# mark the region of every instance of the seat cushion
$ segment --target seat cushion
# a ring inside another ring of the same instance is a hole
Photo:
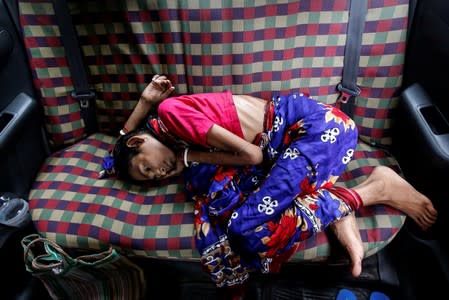
[[[55,153],[47,159],[38,176],[30,194],[30,209],[35,226],[41,234],[66,247],[99,249],[103,246],[111,244],[127,253],[143,256],[187,260],[197,260],[199,256],[195,248],[193,234],[193,202],[184,196],[182,178],[170,180],[153,185],[142,186],[129,184],[115,179],[98,179],[98,173],[101,168],[101,162],[116,139],[104,134],[95,134],[74,145]],[[405,220],[404,216],[394,209],[384,206],[374,206],[360,209],[357,213],[357,221],[360,228],[366,256],[373,254],[385,247],[401,228]],[[353,160],[348,166],[348,171],[342,175],[339,184],[353,186],[362,181],[375,165],[386,165],[395,168],[397,162],[386,152],[360,143]],[[310,261],[327,259],[331,254],[331,243],[326,233],[320,233],[301,244],[291,261]]]

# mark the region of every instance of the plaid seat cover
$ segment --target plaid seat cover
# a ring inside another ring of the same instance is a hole
[[[192,205],[183,197],[181,182],[169,182],[158,187],[139,187],[112,180],[96,180],[101,159],[136,102],[140,93],[155,73],[167,73],[180,94],[230,89],[235,93],[250,94],[268,99],[274,94],[300,90],[326,103],[335,103],[337,98],[336,87],[341,79],[348,15],[349,1],[258,1],[254,6],[245,6],[246,1],[70,1],[70,7],[89,74],[89,82],[97,93],[97,114],[101,132],[86,139],[78,104],[68,95],[73,87],[52,4],[50,0],[19,0],[20,21],[34,79],[46,117],[46,124],[52,145],[56,147],[71,146],[52,155],[43,167],[30,194],[30,205],[34,222],[40,232],[66,246],[96,248],[103,243],[111,243],[135,253],[151,256],[189,259],[196,257],[192,237]],[[357,82],[363,92],[356,100],[355,118],[362,140],[385,144],[391,143],[389,131],[392,116],[401,84],[407,26],[408,0],[387,1],[370,0],[368,9]],[[360,210],[358,219],[367,255],[374,253],[386,245],[403,225],[404,216],[383,206]],[[385,152],[360,144],[357,156],[342,179],[349,187],[361,181],[375,165],[396,166],[396,161]],[[324,233],[304,243],[293,259],[307,260],[328,257],[330,247]]]
[[[95,134],[79,143],[58,152],[48,159],[41,171],[30,195],[30,208],[34,222],[38,231],[61,245],[78,248],[99,248],[109,243],[133,254],[164,258],[193,259],[198,258],[193,239],[193,203],[184,198],[182,182],[176,181],[167,182],[163,187],[132,185],[111,179],[97,180],[100,163],[114,141],[113,137],[102,134]],[[376,206],[360,209],[357,213],[357,219],[361,232],[366,255],[371,255],[384,247],[395,235],[403,225],[404,216],[396,211],[384,206]],[[385,152],[360,143],[355,154],[356,159],[350,163],[348,171],[341,177],[347,185],[352,186],[358,183],[377,165],[395,166],[395,160]],[[330,254],[330,247],[326,233],[321,233],[301,244],[300,249],[291,260],[307,260],[326,259]]]
[[[167,73],[180,93],[219,91],[230,88],[234,93],[249,94],[269,99],[274,94],[299,90],[326,103],[334,104],[337,98],[336,87],[341,80],[348,16],[349,0],[325,1],[257,1],[257,5],[249,6],[246,1],[111,1],[71,1],[70,7],[89,74],[89,82],[97,93],[98,119],[102,132],[116,134],[130,112],[144,87],[155,73]],[[398,93],[402,80],[402,71],[407,30],[408,0],[370,0],[363,38],[357,82],[363,92],[356,100],[357,106],[354,117],[362,137],[371,141],[386,144],[391,142],[389,129],[391,124],[392,110],[396,105]],[[73,88],[51,0],[19,0],[21,23],[35,81],[47,118],[47,128],[55,145],[68,144],[84,136],[84,124],[81,119],[77,102],[67,95]]]

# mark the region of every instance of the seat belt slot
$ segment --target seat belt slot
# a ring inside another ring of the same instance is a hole
[[[71,93],[71,97],[79,101],[81,109],[82,108],[89,108],[91,102],[95,100],[96,96],[95,92],[92,90],[88,90],[86,91],[72,91]]]
[[[340,94],[338,97],[337,101],[341,103],[346,103],[351,100],[352,100],[353,97],[356,97],[360,95],[361,91],[359,87],[355,86],[355,89],[351,89],[344,87],[340,82],[337,86],[337,90],[341,93]]]

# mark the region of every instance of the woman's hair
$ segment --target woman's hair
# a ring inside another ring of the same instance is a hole
[[[124,135],[120,136],[117,140],[113,150],[112,155],[114,159],[114,166],[115,172],[118,178],[122,180],[132,182],[136,180],[132,178],[130,173],[131,161],[136,155],[140,153],[140,147],[128,147],[127,144],[129,139],[134,136],[145,133],[149,133],[149,130],[145,128],[140,128],[129,132]]]

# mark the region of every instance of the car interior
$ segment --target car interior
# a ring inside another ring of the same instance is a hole
[[[144,299],[204,299],[227,298],[202,269],[194,238],[194,204],[185,196],[182,178],[169,179],[158,183],[136,184],[99,176],[103,159],[111,150],[121,128],[154,74],[164,74],[174,83],[177,95],[230,90],[236,94],[247,94],[269,100],[277,95],[300,91],[317,100],[340,108],[355,121],[359,134],[357,150],[337,184],[351,188],[363,181],[377,165],[388,166],[406,178],[416,189],[430,198],[438,213],[437,222],[425,232],[401,212],[385,205],[363,207],[355,213],[365,252],[362,275],[354,278],[350,273],[348,256],[331,232],[325,231],[301,242],[298,249],[277,274],[252,273],[246,285],[243,299],[445,299],[449,276],[449,247],[445,229],[449,224],[449,193],[444,187],[449,175],[449,101],[445,100],[449,91],[449,2],[441,0],[238,1],[80,0],[0,0],[0,194],[25,199],[30,221],[22,226],[9,226],[2,215],[9,201],[0,199],[0,247],[2,299],[55,299],[42,277],[31,271],[24,250],[24,238],[33,234],[49,239],[73,256],[97,253],[109,247],[130,261],[127,267],[140,269],[145,287],[138,295]],[[342,290],[352,295],[343,298]]]

